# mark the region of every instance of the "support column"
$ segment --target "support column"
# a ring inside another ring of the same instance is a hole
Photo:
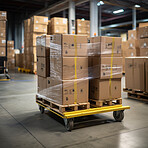
[[[99,7],[99,22],[98,20],[99,28],[99,34],[97,35],[101,36],[101,4]]]
[[[96,36],[98,36],[98,5],[97,7],[98,0],[90,0],[90,36],[93,37],[95,33]]]
[[[133,8],[132,13],[132,17],[133,21],[132,26],[133,30],[136,30],[136,8]]]
[[[22,35],[21,40],[22,38],[21,43],[21,52],[24,51],[24,22],[22,20],[21,29],[21,37]]]
[[[49,12],[45,12],[45,16],[49,17],[48,18],[48,20],[50,20],[50,16]],[[45,8],[49,7],[48,6],[48,2],[45,2]]]
[[[69,0],[69,34],[75,34],[75,2],[73,0]]]
[[[66,18],[66,10],[64,10],[63,13],[63,18]]]

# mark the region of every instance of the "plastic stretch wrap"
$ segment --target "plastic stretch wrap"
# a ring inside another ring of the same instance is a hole
[[[101,37],[97,37],[91,38],[87,41],[87,36],[77,35],[52,35],[50,37],[50,77],[43,77],[38,74],[38,95],[41,97],[63,105],[69,104],[84,103],[88,103],[89,89],[89,81],[92,79],[98,79],[102,82],[103,81],[108,81],[111,88],[111,82],[113,78],[120,79],[122,75],[122,69],[121,46],[121,38]],[[45,42],[41,40],[42,44]],[[49,69],[47,66],[46,69]]]

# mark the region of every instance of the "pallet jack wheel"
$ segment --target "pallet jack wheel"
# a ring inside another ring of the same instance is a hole
[[[114,111],[113,114],[114,119],[118,122],[121,122],[124,118],[124,110],[119,110],[121,111]]]
[[[39,109],[42,115],[44,112],[44,107],[43,107],[39,105]]]
[[[74,125],[74,119],[72,118],[68,119],[63,120],[65,121],[65,126],[67,130],[67,131],[71,131],[73,129]]]

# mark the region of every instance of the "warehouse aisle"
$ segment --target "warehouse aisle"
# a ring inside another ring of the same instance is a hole
[[[0,82],[0,145],[2,148],[9,147],[26,147],[57,147],[69,147],[73,148],[80,147],[90,148],[95,147],[112,147],[116,148],[121,147],[131,148],[137,147],[146,148],[148,144],[147,138],[148,128],[148,115],[147,108],[148,110],[148,105],[142,102],[136,101],[135,100],[123,99],[123,104],[132,106],[130,110],[125,111],[125,118],[122,123],[114,122],[112,115],[112,113],[98,115],[96,116],[91,116],[89,119],[94,120],[93,122],[88,122],[88,117],[78,118],[77,121],[84,121],[80,124],[76,124],[76,128],[71,132],[67,132],[64,126],[63,120],[48,112],[45,114],[41,115],[35,102],[36,86],[36,76],[29,74],[18,73],[16,74],[10,74],[13,80],[8,82]],[[126,97],[126,93],[122,93],[123,97],[124,98]]]

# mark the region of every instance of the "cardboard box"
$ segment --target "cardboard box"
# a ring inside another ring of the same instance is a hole
[[[90,38],[88,42],[90,43],[89,47],[87,48],[89,48],[88,53],[90,55],[96,56],[101,54],[101,56],[111,56],[112,52],[112,48],[114,49],[113,51],[113,56],[122,56],[122,48],[121,50],[122,38],[120,37],[107,37],[103,36],[101,37],[94,37]],[[114,45],[114,48],[113,47]]]
[[[7,47],[13,47],[14,50],[14,41],[7,41]]]
[[[137,57],[135,58],[134,59],[134,89],[138,90],[145,91],[145,58],[141,57]]]
[[[23,60],[24,54],[15,54],[15,66],[18,67],[23,68]]]
[[[0,47],[6,47],[6,38],[4,37],[0,37]]]
[[[125,84],[126,88],[130,89],[134,89],[134,73],[133,69],[134,65],[134,58],[132,57],[128,57],[130,58],[125,58],[125,71],[126,75],[125,76]]]
[[[41,46],[39,45],[38,44],[37,51],[37,56],[40,57],[49,57],[50,53],[50,36],[48,35],[45,35],[41,36],[41,41],[40,39],[41,43],[40,42]]]
[[[145,72],[146,76],[146,92],[148,92],[148,59],[147,57],[145,64],[146,70],[145,68],[146,74]]]
[[[148,48],[141,48],[140,51],[140,56],[148,56]]]
[[[15,59],[10,59],[12,58],[9,59],[8,57],[7,62],[7,66],[8,70],[12,69],[11,70],[15,69]]]
[[[88,84],[88,80],[67,80],[59,81],[59,80],[56,82],[57,79],[55,78],[49,77],[51,78],[47,78],[47,85],[48,87],[46,93],[47,91],[47,96],[45,96],[49,98],[53,101],[59,104],[66,105],[77,103],[87,103],[88,101],[88,91],[89,87]],[[76,84],[76,88],[75,86]]]
[[[100,100],[104,101],[102,100],[112,100],[117,98],[121,98],[121,79],[112,79],[111,82],[111,86],[109,80],[91,79],[93,80],[90,80],[90,96],[89,98],[91,99]]]
[[[138,50],[140,52],[140,49],[138,48],[136,49],[126,49],[125,53],[125,57],[133,57],[138,55]],[[140,54],[141,53],[139,53],[139,54]]]
[[[7,19],[7,12],[5,11],[0,11],[0,21],[6,21]]]
[[[0,56],[6,56],[6,48],[4,47],[0,47]]]
[[[60,25],[62,26],[58,25],[55,25],[51,26],[51,34],[68,34],[68,30],[67,26],[64,26]]]
[[[46,34],[47,34],[47,25],[41,24],[31,24],[31,32],[39,33]]]
[[[122,58],[120,57],[113,57],[113,59],[111,60],[111,58],[112,57],[104,57],[94,56],[96,57],[92,57],[92,67],[88,68],[90,69],[89,76],[89,77],[96,78],[104,79],[117,78],[121,78],[122,76]],[[112,69],[112,75],[111,72],[111,67]],[[111,66],[111,62],[112,61],[112,64]]]
[[[131,57],[133,58],[129,57],[131,58],[126,58],[125,61],[125,70],[126,74],[125,76],[126,84],[126,88],[131,89],[143,91],[145,91],[145,84],[146,86],[145,81],[146,83],[145,74],[145,65],[146,57]]]
[[[49,58],[39,57],[37,59],[37,75],[44,77],[46,77],[50,76],[50,63]]]
[[[43,33],[31,33],[30,36],[30,46],[37,46],[37,42],[36,38],[39,36],[43,35]]]
[[[88,57],[58,57],[59,58],[55,57],[50,57],[50,73],[51,77],[58,76],[59,79],[62,80],[68,80],[77,79],[88,78]]]
[[[11,58],[15,58],[15,54],[14,49],[13,47],[7,47],[7,57],[11,59]]]
[[[31,23],[34,24],[39,24],[48,25],[48,17],[42,16],[35,16],[31,17]]]
[[[132,40],[130,39],[134,40],[138,39],[138,37],[137,30],[128,30],[128,40]]]
[[[90,34],[90,28],[86,28],[82,26],[81,27],[77,27],[77,34]]]
[[[28,19],[24,21],[24,32],[26,33],[30,33],[30,19]]]
[[[148,23],[139,23],[139,28],[148,26]]]
[[[134,49],[139,48],[139,44],[138,40],[131,39],[129,40],[128,41],[128,49]]]
[[[45,92],[43,91],[46,91],[47,87],[47,78],[42,77],[38,76],[38,93],[40,93],[45,96],[47,95],[43,93]]]
[[[148,26],[144,27],[139,28],[139,37],[142,38],[148,38]]]
[[[140,48],[147,48],[148,50],[148,38],[143,38],[145,39],[139,39],[139,42]]]
[[[66,56],[70,57],[71,56],[80,56],[78,57],[84,56],[88,56],[87,43],[87,36],[77,35],[72,35],[65,34],[61,35],[52,35],[51,38],[50,43],[51,41],[50,48],[50,53],[51,57],[53,55],[57,55],[61,56],[61,55],[65,57]]]
[[[81,27],[90,28],[90,21],[89,20],[85,20],[77,19],[76,22],[77,27]]]
[[[0,37],[4,37],[5,39],[6,35],[6,29],[1,29],[0,27]]]
[[[67,26],[68,22],[67,23],[67,18],[53,17],[55,18],[51,18],[51,25],[53,26],[57,25],[62,26]]]

